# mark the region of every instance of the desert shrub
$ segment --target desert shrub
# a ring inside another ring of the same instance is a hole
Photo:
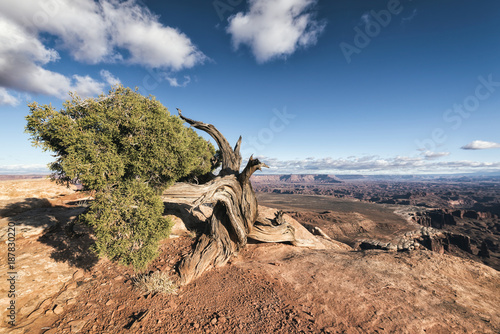
[[[29,104],[30,113],[27,117],[26,131],[30,134],[33,145],[55,153],[56,160],[49,165],[53,180],[60,183],[80,182],[85,190],[92,190],[95,194],[95,200],[81,219],[94,227],[97,239],[94,248],[98,254],[142,269],[158,254],[158,241],[168,236],[171,222],[162,217],[163,205],[159,194],[166,188],[180,178],[201,176],[215,169],[215,149],[210,143],[185,126],[179,117],[170,115],[167,109],[152,96],[144,97],[136,91],[116,85],[109,93],[98,98],[83,99],[74,94],[63,105],[63,109],[56,111],[52,105],[40,105],[35,102]]]

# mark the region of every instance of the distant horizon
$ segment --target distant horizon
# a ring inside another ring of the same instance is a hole
[[[410,173],[406,174],[396,173],[392,174],[384,173],[373,174],[353,173],[274,173],[258,172],[251,176],[263,176],[286,175],[317,175],[340,176],[362,176],[367,177],[372,176],[376,177],[377,176],[434,176],[500,176],[500,169],[495,171],[479,172],[468,172],[446,173]],[[15,177],[20,176],[43,177],[53,175],[49,172],[45,173],[32,173],[28,172],[24,173],[23,172],[17,173],[8,173],[0,172],[0,176],[11,176]]]

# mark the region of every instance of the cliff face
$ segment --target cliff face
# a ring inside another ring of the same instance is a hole
[[[413,218],[415,222],[423,226],[429,226],[437,228],[442,228],[448,225],[457,225],[457,221],[456,218],[464,219],[485,220],[496,220],[499,218],[490,212],[480,212],[472,210],[461,210],[439,209],[432,210],[424,211],[417,212]]]
[[[436,209],[438,210],[433,210],[421,212],[417,212],[412,218],[414,221],[420,225],[428,227],[432,227],[436,228],[441,229],[446,225],[456,225],[455,216],[446,210]]]

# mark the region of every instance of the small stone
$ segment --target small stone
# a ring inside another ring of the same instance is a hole
[[[217,318],[213,318],[211,321],[211,324],[214,325],[217,323]]]
[[[72,299],[68,299],[66,302],[67,305],[71,305],[77,302],[76,301],[74,298],[70,298]]]
[[[193,323],[193,327],[196,329],[197,329],[201,326],[197,323]]]
[[[124,277],[120,275],[114,278],[115,281],[120,281],[124,279]]]
[[[113,303],[114,305],[114,300],[111,299],[107,301],[105,305],[108,306],[112,305]]]
[[[53,310],[54,313],[58,315],[62,314],[64,310],[64,308],[62,306],[58,305],[57,304]]]
[[[125,304],[121,304],[117,309],[117,311],[121,311],[125,309],[126,305]]]
[[[174,300],[170,300],[168,303],[168,305],[169,309],[173,310],[177,309],[178,305],[176,304]]]
[[[221,317],[217,320],[221,323],[226,323],[227,322],[227,318],[225,317]]]

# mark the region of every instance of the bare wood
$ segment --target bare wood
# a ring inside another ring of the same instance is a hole
[[[251,157],[243,171],[239,173],[241,162],[240,148],[241,144],[241,136],[233,150],[225,138],[213,125],[200,122],[184,117],[179,109],[180,117],[193,126],[210,134],[218,144],[222,157],[222,170],[219,176],[203,184],[177,183],[164,192],[162,198],[167,202],[184,203],[190,205],[192,210],[198,206],[207,203],[211,203],[215,205],[211,216],[208,220],[210,227],[208,234],[202,235],[197,242],[195,249],[181,261],[178,268],[181,284],[187,284],[211,268],[223,265],[235,254],[246,246],[248,237],[263,242],[290,242],[295,243],[294,229],[283,219],[282,212],[278,213],[275,219],[271,220],[258,216],[258,204],[250,180],[251,175],[267,165]]]
[[[254,224],[252,232],[247,237],[263,242],[290,242],[294,245],[296,243],[295,234],[295,230],[291,225],[287,224],[283,217],[283,212],[280,211],[276,213],[276,218],[272,220],[262,217],[258,217],[257,221]]]
[[[209,134],[216,142],[222,155],[222,175],[227,174],[238,173],[241,163],[242,158],[240,153],[241,139],[242,141],[241,135],[239,138],[233,150],[228,142],[224,136],[213,125],[193,120],[182,115],[182,111],[177,108],[180,118],[182,119],[192,126]]]

